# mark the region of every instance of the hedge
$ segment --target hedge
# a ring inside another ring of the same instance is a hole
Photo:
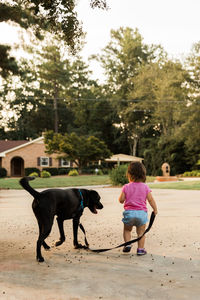
[[[30,167],[32,168],[25,168],[25,176],[28,176],[32,173],[36,173],[34,172],[38,173],[38,176],[40,176],[40,170],[38,168],[34,168]]]
[[[7,175],[7,170],[4,168],[0,167],[0,178],[8,176]]]

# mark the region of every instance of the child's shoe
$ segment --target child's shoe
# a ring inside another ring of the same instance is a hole
[[[140,256],[148,254],[147,253],[147,251],[143,248],[138,248],[137,251],[137,255]]]
[[[124,246],[123,251],[123,252],[127,252],[126,253],[131,251],[131,245],[126,245],[128,246]]]

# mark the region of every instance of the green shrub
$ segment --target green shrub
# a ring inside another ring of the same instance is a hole
[[[42,177],[40,178],[47,178],[51,177],[51,176],[50,172],[44,170],[42,171],[40,176]]]
[[[25,176],[30,176],[28,175],[34,172],[37,172],[39,177],[40,175],[40,170],[37,168],[25,168]]]
[[[195,177],[200,175],[198,175],[199,173],[199,171],[198,170],[195,170],[191,171],[191,176]]]
[[[66,168],[62,167],[60,168],[58,168],[58,175],[67,175],[70,171],[71,170],[73,169],[69,167],[70,168]]]
[[[127,165],[121,165],[117,167],[112,169],[110,173],[109,174],[110,179],[113,185],[123,185],[129,182],[128,181],[126,174],[128,165],[127,167]]]
[[[33,172],[31,173],[27,176],[34,177],[39,177],[39,174],[37,172]]]
[[[94,169],[89,167],[86,167],[81,169],[82,174],[88,174],[86,175],[94,174]]]
[[[70,170],[68,174],[68,176],[78,176],[79,174],[77,170],[75,169],[71,170]]]
[[[90,175],[91,174],[95,174],[97,173],[97,175],[101,175],[110,173],[109,172],[109,169],[105,167],[104,167],[101,165],[90,165],[92,166],[85,167],[81,169],[82,174],[86,174]],[[98,169],[98,172],[94,172],[96,171],[94,170]]]
[[[43,170],[48,171],[51,175],[52,176],[63,175],[67,175],[72,168],[68,167],[67,168],[63,167],[55,168],[46,167],[44,168],[43,169]]]
[[[93,173],[96,175],[103,175],[103,171],[100,169],[95,169]]]
[[[7,175],[7,170],[4,168],[0,167],[0,178],[8,176]]]
[[[200,173],[199,170],[194,170],[192,171],[188,172],[190,171],[184,172],[182,176],[185,177],[200,177]]]
[[[58,168],[54,168],[46,167],[41,170],[46,171],[50,173],[52,175],[50,176],[54,176],[58,175]]]

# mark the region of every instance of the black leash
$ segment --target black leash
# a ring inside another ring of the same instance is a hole
[[[83,232],[85,236],[85,244],[86,246],[84,248],[89,250],[93,252],[98,252],[96,253],[104,252],[114,249],[129,245],[135,243],[141,239],[151,228],[153,224],[155,217],[154,211],[153,213],[152,211],[148,227],[147,228],[143,234],[139,237],[130,241],[124,243],[112,248],[98,249],[90,249],[89,246],[88,242],[86,238],[86,233],[84,228],[82,224],[80,222],[79,226],[80,228]]]

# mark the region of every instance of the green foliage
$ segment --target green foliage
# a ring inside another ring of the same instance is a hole
[[[188,172],[190,171],[184,172],[182,176],[185,177],[200,177],[200,171],[198,170],[194,170],[192,171]]]
[[[67,168],[61,167],[63,168],[58,168],[58,175],[66,175],[73,169],[71,168]]]
[[[56,1],[34,0],[20,1],[15,0],[11,1],[3,1],[7,3],[0,3],[0,22],[6,22],[10,21],[16,23],[25,29],[31,29],[37,38],[42,39],[46,31],[49,32],[67,44],[72,53],[80,50],[83,33],[81,23],[78,19],[74,0],[63,1],[61,0]],[[0,74],[6,78],[10,72],[14,74],[18,71],[18,68],[16,62],[13,57],[9,57],[7,50],[5,52],[6,46],[2,45],[0,48]],[[98,7],[106,10],[107,6],[106,0],[90,0],[91,7]]]
[[[4,78],[8,77],[9,74],[15,74],[15,75],[19,73],[19,70],[16,62],[14,57],[10,56],[10,53],[11,47],[3,45],[0,45],[0,75]]]
[[[53,176],[59,175],[58,174],[58,168],[56,168],[46,167],[41,170],[46,171],[50,173],[52,177]]]
[[[99,175],[103,175],[103,171],[100,169],[99,169],[96,171],[95,169],[94,174]]]
[[[6,76],[15,72],[5,69],[4,90],[1,91],[2,102],[7,109],[15,113],[12,119],[4,120],[5,128],[0,131],[2,139],[24,139],[28,137],[35,138],[46,130],[58,131],[61,135],[50,139],[50,150],[61,154],[61,150],[76,163],[83,172],[93,174],[93,170],[88,169],[88,162],[104,159],[107,155],[101,148],[99,141],[103,141],[107,148],[114,153],[124,153],[144,157],[148,175],[162,175],[161,166],[165,161],[169,163],[171,168],[171,175],[182,174],[186,170],[190,171],[198,168],[200,137],[199,133],[200,123],[200,80],[200,42],[195,45],[193,51],[184,63],[169,59],[163,49],[159,46],[145,44],[141,35],[137,29],[125,28],[111,31],[111,40],[98,59],[101,63],[107,76],[107,82],[101,86],[91,79],[88,67],[79,57],[71,61],[60,52],[61,42],[52,40],[35,56],[33,61],[20,62],[20,76],[16,77]],[[24,28],[29,27],[28,18],[39,4],[34,1],[33,11],[26,10],[27,17],[20,18],[20,7],[13,6],[17,11],[14,17],[12,7],[8,14],[3,13],[0,20],[18,19],[24,22]],[[50,7],[49,14],[53,3],[41,2],[43,6]],[[9,48],[4,48],[3,62],[9,52]],[[5,9],[12,6],[6,4]],[[12,95],[12,102],[8,95]],[[13,84],[14,79],[18,84]],[[2,7],[0,3],[0,15]],[[97,6],[98,1],[94,1]]]
[[[83,136],[79,136],[74,133],[62,135],[60,134],[55,134],[50,131],[45,134],[45,142],[47,153],[56,153],[64,155],[66,159],[74,162],[81,169],[89,163],[89,162],[101,160],[111,156],[111,153],[107,147],[104,142],[93,136],[87,137]]]
[[[10,110],[15,111],[15,115],[7,121],[7,127],[11,130],[6,134],[12,134],[12,138],[18,139],[35,138],[43,132],[47,130],[53,130],[56,132],[64,133],[70,131],[78,131],[81,135],[86,134],[90,131],[94,132],[96,136],[104,136],[100,130],[101,127],[107,132],[105,140],[110,141],[110,133],[113,129],[112,121],[107,121],[103,128],[104,120],[111,119],[105,116],[105,104],[103,111],[104,118],[98,128],[92,129],[91,123],[96,119],[99,110],[92,114],[90,110],[93,106],[88,107],[90,116],[92,115],[92,119],[87,126],[83,126],[86,114],[81,122],[77,121],[78,115],[84,115],[84,110],[82,113],[82,105],[83,101],[78,102],[74,99],[80,98],[94,98],[93,92],[91,92],[95,82],[89,79],[89,72],[88,67],[78,56],[73,62],[68,59],[63,59],[60,43],[56,40],[51,42],[51,44],[44,47],[37,53],[32,61],[24,61],[20,62],[20,75],[18,79],[21,85],[12,82],[12,78],[8,79],[4,87],[5,100]],[[6,93],[10,93],[12,89],[13,101],[8,101]],[[101,121],[102,114],[98,117]],[[87,120],[91,119],[87,114]],[[99,122],[93,122],[98,125]]]
[[[47,171],[43,170],[40,175],[41,178],[47,178],[51,177],[51,174]]]
[[[121,165],[114,168],[113,168],[109,174],[110,179],[113,185],[123,185],[129,182],[128,181],[126,174],[128,165],[127,167],[127,165]]]
[[[0,167],[0,178],[6,177],[7,175],[7,170],[4,168]]]
[[[40,176],[40,170],[38,168],[34,168],[30,167],[32,168],[25,168],[25,176],[29,176],[29,174],[37,172],[35,173],[39,174],[37,175]]]
[[[27,176],[34,177],[39,177],[39,174],[37,172],[33,172],[31,173]]]
[[[44,169],[43,167],[43,170],[48,171],[51,175],[52,176],[63,175],[67,175],[72,168],[66,168],[62,167],[58,168],[45,167]]]
[[[78,176],[79,174],[77,170],[75,169],[71,170],[70,170],[68,174],[68,176]]]

